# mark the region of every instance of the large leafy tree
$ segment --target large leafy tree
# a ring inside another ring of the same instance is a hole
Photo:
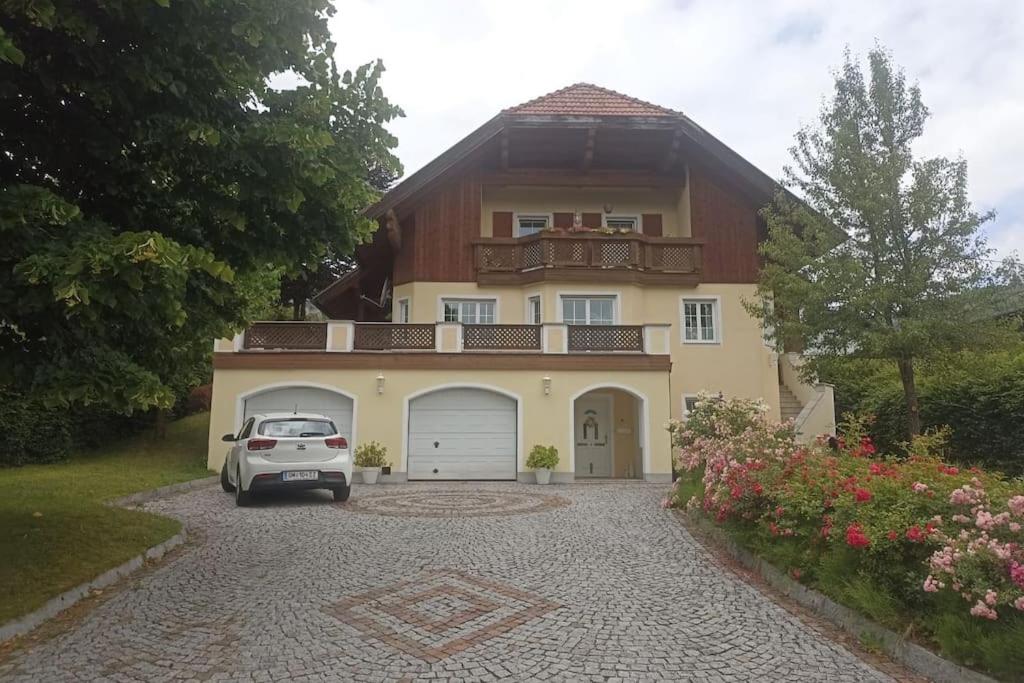
[[[800,343],[811,358],[857,357],[887,359],[898,367],[907,407],[907,432],[920,433],[921,423],[915,379],[915,362],[939,353],[991,344],[1002,338],[1001,324],[988,315],[983,299],[1015,264],[997,267],[978,229],[994,215],[975,211],[967,197],[967,165],[963,159],[915,158],[912,145],[921,137],[928,114],[917,85],[910,85],[882,48],[869,52],[867,76],[849,52],[835,78],[833,96],[823,104],[818,124],[800,129],[791,152],[795,164],[785,170],[784,183],[805,201],[782,193],[763,212],[770,234],[762,249],[766,259],[758,289],[759,299],[748,308],[761,319],[778,345]]]
[[[260,305],[252,300],[278,288],[266,280],[332,254],[348,254],[374,227],[359,213],[377,194],[370,179],[382,169],[399,173],[386,123],[402,113],[381,94],[379,62],[342,74],[335,63],[326,21],[334,11],[328,0],[3,0],[0,4],[0,308],[0,380],[58,403],[98,403],[121,411],[169,406],[183,373],[201,365],[213,339],[236,330]],[[268,85],[271,75],[287,73],[300,86],[280,91]]]

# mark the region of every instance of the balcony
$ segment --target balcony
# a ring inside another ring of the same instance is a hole
[[[478,285],[522,284],[546,281],[600,281],[685,286],[694,286],[700,282],[702,265],[702,241],[690,238],[652,237],[637,233],[613,234],[578,232],[545,232],[521,238],[487,238],[474,241],[474,254]]]
[[[217,351],[256,352],[419,353],[428,352],[443,353],[594,354],[632,354],[665,355],[669,353],[668,333],[670,325],[664,324],[636,325],[569,325],[558,323],[547,323],[540,325],[465,324],[446,322],[426,324],[357,323],[349,321],[324,322],[257,322],[234,339],[230,347],[218,345]]]

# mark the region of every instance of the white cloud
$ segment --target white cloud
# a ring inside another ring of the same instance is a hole
[[[1024,4],[1016,0],[934,1],[831,3],[803,0],[752,3],[746,0],[487,1],[339,0],[332,27],[341,63],[347,67],[382,57],[388,70],[383,85],[390,98],[405,109],[407,118],[393,125],[407,173],[415,170],[504,108],[578,81],[591,82],[683,111],[769,174],[778,176],[797,127],[814,119],[821,99],[831,89],[831,70],[840,64],[845,44],[862,56],[877,40],[890,49],[911,80],[918,80],[933,116],[919,147],[921,154],[954,156],[962,153],[970,164],[972,197],[980,210],[997,209],[999,218],[987,231],[1000,253],[1022,241],[1024,208],[1012,200],[1024,194],[1024,129]]]

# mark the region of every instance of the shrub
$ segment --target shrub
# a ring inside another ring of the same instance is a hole
[[[947,450],[948,431],[937,430],[914,440],[900,457],[881,457],[868,434],[867,420],[847,420],[840,439],[799,446],[789,425],[769,422],[762,404],[750,400],[700,400],[686,423],[670,423],[677,467],[684,471],[669,502],[709,516],[758,553],[835,598],[896,629],[913,625],[949,656],[1000,674],[1024,675],[1024,661],[990,646],[1024,631],[1024,486],[999,474],[951,466],[935,455]],[[973,643],[955,641],[975,634]]]
[[[66,411],[49,408],[39,402],[9,390],[0,390],[0,431],[3,435],[0,445],[0,466],[15,466],[32,463],[45,463],[58,461],[67,457],[71,444],[71,428]]]
[[[531,469],[545,469],[552,470],[557,467],[559,460],[559,456],[557,448],[553,446],[534,445],[531,451],[526,462],[526,466]]]
[[[387,449],[377,441],[373,441],[361,444],[355,449],[354,464],[359,467],[370,468],[376,468],[389,466],[390,462],[387,458]]]

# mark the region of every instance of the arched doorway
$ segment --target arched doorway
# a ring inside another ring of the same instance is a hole
[[[632,390],[619,386],[602,386],[588,389],[576,395],[572,401],[573,449],[574,475],[578,479],[599,478],[643,479],[645,467],[645,398]]]
[[[353,398],[340,390],[315,385],[287,384],[261,388],[241,397],[239,427],[249,416],[257,414],[303,412],[319,414],[332,419],[340,434],[345,437],[354,446],[354,421],[355,403]]]

